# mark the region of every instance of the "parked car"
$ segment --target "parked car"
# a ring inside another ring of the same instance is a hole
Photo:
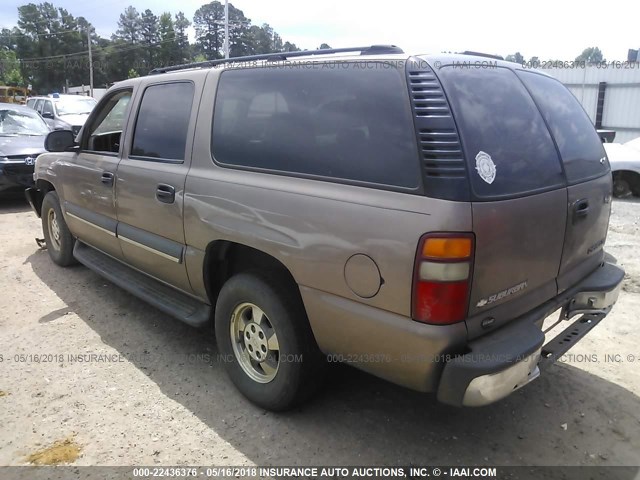
[[[91,97],[76,95],[54,94],[48,96],[32,97],[27,100],[27,106],[37,111],[44,119],[47,124],[54,130],[71,130],[75,136],[77,135],[97,102]]]
[[[50,130],[40,116],[27,107],[8,103],[0,103],[0,192],[21,188],[33,185],[33,174],[36,157],[45,151],[44,144],[45,139]]]
[[[163,311],[197,327],[213,322],[220,356],[234,384],[250,400],[267,409],[284,410],[309,397],[320,381],[327,360],[345,362],[406,387],[437,394],[438,400],[453,405],[477,406],[497,401],[540,376],[540,369],[561,356],[607,315],[617,298],[624,272],[604,257],[613,183],[601,141],[580,104],[562,84],[547,75],[497,60],[495,68],[464,68],[485,61],[483,57],[460,55],[409,56],[393,45],[366,48],[283,53],[156,69],[147,77],[125,80],[112,87],[94,110],[76,142],[67,131],[51,132],[36,168],[36,186],[26,193],[42,225],[51,260],[62,267],[78,261]],[[558,337],[545,339],[543,320],[556,310],[568,326]],[[211,68],[228,62],[232,68]]]
[[[633,195],[640,196],[640,138],[623,144],[617,143],[605,143],[604,147],[611,166],[613,181],[613,195],[620,198],[628,197]]]

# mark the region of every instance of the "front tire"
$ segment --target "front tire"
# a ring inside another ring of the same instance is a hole
[[[280,276],[251,273],[241,273],[230,278],[224,285],[218,297],[215,313],[215,325],[216,341],[228,374],[235,385],[250,401],[263,408],[274,411],[287,410],[307,399],[321,382],[325,362],[315,342],[301,301],[295,290],[296,286]]]
[[[42,203],[41,213],[42,227],[49,255],[52,261],[58,265],[64,267],[69,266],[76,263],[73,255],[73,251],[75,240],[69,230],[62,213],[58,196],[55,191],[50,191],[45,196]]]
[[[619,198],[625,198],[631,196],[633,192],[630,183],[623,175],[614,173],[613,178],[613,193],[614,197]]]

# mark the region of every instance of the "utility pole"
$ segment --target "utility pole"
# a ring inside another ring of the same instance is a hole
[[[91,40],[91,27],[88,23],[87,28],[88,45],[89,63],[89,81],[90,79],[89,86],[90,96],[93,97],[93,63],[92,59]]]
[[[225,0],[225,8],[224,12],[225,18],[224,22],[225,32],[225,43],[224,47],[225,59],[229,59],[229,19],[228,0]]]

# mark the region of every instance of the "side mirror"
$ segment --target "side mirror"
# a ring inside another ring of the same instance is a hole
[[[49,119],[54,119],[54,117],[53,113],[49,112],[44,112],[40,115],[44,118]]]
[[[73,133],[68,130],[54,130],[48,134],[45,140],[45,149],[50,152],[63,152],[72,150],[76,145]]]

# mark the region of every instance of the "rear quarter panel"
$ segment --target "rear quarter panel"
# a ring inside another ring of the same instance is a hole
[[[184,205],[186,242],[196,256],[201,255],[211,241],[223,239],[247,245],[272,255],[287,267],[299,285],[350,299],[404,316],[410,317],[414,259],[420,236],[429,231],[471,231],[471,208],[469,204],[430,199],[423,196],[286,176],[226,168],[215,164],[211,157],[210,140],[215,94],[218,72],[212,72],[206,83],[195,134],[192,164],[187,180]],[[357,296],[347,285],[344,275],[345,264],[351,256],[360,253],[370,256],[377,264],[383,283],[378,293],[367,299]],[[192,267],[189,272],[193,287],[201,295],[205,292],[201,274]],[[308,312],[310,317],[324,315],[321,311]]]

